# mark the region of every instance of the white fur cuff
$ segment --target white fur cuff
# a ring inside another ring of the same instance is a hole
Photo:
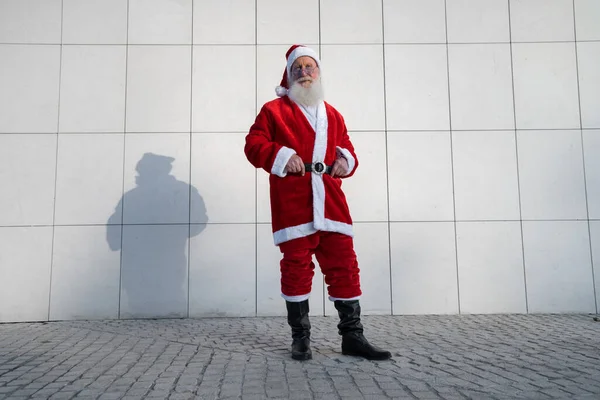
[[[283,178],[283,177],[287,176],[287,171],[286,173],[285,168],[290,158],[297,153],[293,149],[283,146],[278,152],[274,161],[271,171],[271,173]]]
[[[284,295],[282,292],[281,297],[284,298],[286,301],[291,302],[301,302],[310,298],[310,293],[304,295],[290,296]]]
[[[342,157],[345,158],[348,163],[348,170],[346,173],[346,175],[350,174],[354,169],[356,162],[354,158],[350,152],[347,149],[336,146],[337,155]]]

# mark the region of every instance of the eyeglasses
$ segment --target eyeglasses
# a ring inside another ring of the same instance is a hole
[[[296,67],[291,70],[292,76],[295,80],[303,76],[303,71],[305,71],[307,75],[312,75],[314,71],[319,67],[316,66],[310,66],[306,67]]]

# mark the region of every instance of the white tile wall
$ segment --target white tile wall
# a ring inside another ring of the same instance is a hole
[[[64,46],[62,52],[61,83],[61,102],[59,120],[59,132],[123,132],[125,116],[126,50],[125,46],[96,46]]]
[[[519,43],[513,45],[513,62],[516,117],[517,129],[571,129],[580,127],[577,87],[577,81],[575,51],[575,43]]]
[[[447,0],[446,3],[448,39],[449,43],[510,42],[508,0]]]
[[[397,132],[388,134],[388,168],[390,172],[388,180],[390,217],[390,221],[450,221],[454,219],[453,200],[451,150],[450,134],[446,132]]]
[[[569,312],[590,313],[595,312],[595,304],[590,251],[590,241],[587,221],[523,221],[523,238],[528,304],[530,313]]]
[[[282,255],[278,247],[274,245],[271,224],[258,224],[256,232],[256,260],[257,304],[257,315],[278,315],[283,316],[287,315],[285,301],[281,296],[281,281],[280,262]],[[320,286],[313,278],[313,289],[309,303],[311,307],[311,311],[314,311],[316,304],[320,304],[322,315],[323,282],[319,280]],[[322,297],[320,303],[315,295]]]
[[[202,233],[191,240],[190,249],[190,317],[213,316],[253,316],[256,312],[256,229],[254,224],[209,224]]]
[[[600,65],[600,42],[584,42],[582,43],[577,43],[578,71],[579,77],[579,90],[582,126],[584,128],[600,128],[600,113],[597,111],[600,110],[600,68],[597,67]]]
[[[191,44],[192,36],[192,0],[129,0],[129,17],[128,38],[129,44]]]
[[[248,46],[194,46],[193,53],[193,64],[192,82],[193,87],[192,106],[193,117],[192,128],[194,132],[214,132],[247,131],[256,116],[255,74],[255,48]]]
[[[119,305],[120,252],[111,250],[107,243],[107,234],[115,235],[110,239],[116,242],[120,241],[120,231],[108,231],[106,226],[61,226],[55,228],[54,239],[50,307],[50,320],[89,319],[114,319],[118,317]]]
[[[290,47],[285,45],[263,45],[257,46],[256,53],[257,61],[256,79],[257,113],[265,103],[276,98],[275,88],[280,84],[286,64],[285,54]],[[318,46],[312,45],[308,45],[318,53],[320,51]]]
[[[124,134],[71,134],[69,135],[59,135],[58,154],[58,163],[56,175],[56,190],[55,223],[62,225],[93,224],[106,224],[108,217],[119,203],[123,192],[123,158]],[[119,224],[121,219],[119,206],[118,213],[115,217]]]
[[[128,132],[187,132],[190,128],[191,78],[191,46],[169,46],[128,46],[126,126]]]
[[[595,0],[310,0],[301,4],[285,0],[46,0],[1,0],[0,7],[0,175],[0,321],[73,318],[233,315],[285,315],[285,307],[279,293],[279,251],[272,243],[267,172],[254,170],[243,155],[243,139],[261,106],[275,97],[290,44],[306,44],[321,53],[325,99],[342,112],[359,155],[359,171],[343,183],[356,225],[356,248],[363,273],[363,313],[596,312],[590,251],[598,254],[600,187],[598,182],[600,85],[599,81],[600,4]],[[336,316],[317,264],[311,314]],[[171,175],[157,176],[161,161],[154,160],[139,181],[135,167],[146,152],[173,158]],[[87,283],[98,280],[101,302],[70,302],[80,291]],[[116,267],[123,247],[123,263],[117,278],[124,291],[114,296]],[[50,278],[51,241],[55,240],[54,275]],[[525,220],[524,255],[520,243],[521,216]],[[32,270],[1,268],[7,265],[36,265]],[[304,18],[292,18],[301,8]]]
[[[57,131],[59,95],[60,46],[48,45],[0,45],[0,110],[0,133],[49,133]]]
[[[595,0],[574,0],[575,11],[576,31],[577,40],[600,40],[600,26],[597,21],[600,20],[600,3]]]
[[[581,138],[580,130],[566,131],[554,130],[556,131],[517,131],[517,138],[522,215],[522,219],[587,219],[586,207]]]
[[[516,146],[514,131],[479,131],[469,132],[452,132],[454,176],[454,190],[456,206],[456,220],[520,220]]]
[[[454,222],[428,222],[412,223],[391,223],[391,240],[392,302],[392,310],[395,315],[408,314],[445,314],[458,312],[458,295]]]
[[[387,221],[388,217],[387,186],[388,177],[386,163],[386,139],[385,132],[351,132],[349,135],[355,149],[359,164],[353,176],[343,180],[342,185],[350,210],[354,222],[364,222]]]
[[[570,41],[574,40],[573,0],[510,0],[510,10],[512,37],[512,42],[536,42],[559,41]]]
[[[345,121],[348,130],[385,130],[385,119],[383,69],[383,56],[380,45],[321,45],[322,79],[326,101],[343,114]],[[350,86],[356,95],[348,95],[347,91]]]
[[[123,219],[125,224],[133,224],[188,223],[190,219],[190,209],[189,205],[190,193],[190,134],[127,134],[125,142],[124,183],[124,200]],[[167,174],[166,169],[168,164],[173,167]],[[138,167],[140,160],[145,161]],[[149,156],[144,157],[148,152]]]
[[[457,251],[460,300],[460,308],[462,313],[523,313],[527,312],[522,249],[521,227],[519,222],[458,222],[457,227]]]
[[[385,43],[446,43],[445,0],[383,0],[384,24]]]
[[[296,2],[292,0],[259,0],[256,2],[257,10],[257,44],[296,44],[319,43],[319,0],[309,0],[304,2],[300,5]],[[301,18],[296,15],[301,8]]]
[[[588,213],[588,217],[591,219],[600,219],[600,157],[598,156],[600,153],[600,130],[583,131],[583,143],[585,162],[585,171]]]
[[[382,24],[382,5],[380,1],[372,0],[367,1],[361,0],[322,0],[320,4],[321,34],[321,42],[324,44],[347,44],[370,43],[381,43],[383,35]]]
[[[122,248],[120,318],[179,318],[188,316],[188,247],[189,225],[125,225],[123,229]]]
[[[61,0],[3,0],[0,4],[0,43],[16,43],[59,44],[61,41]],[[4,60],[8,59],[0,57]]]
[[[279,315],[283,316],[287,315],[285,301],[281,296],[281,280],[280,263],[282,254],[278,247],[274,245],[271,224],[259,224],[257,227],[257,259],[256,273],[257,287],[257,315]],[[315,273],[313,278],[312,291],[309,299],[310,315],[324,315],[324,280],[318,264],[313,256],[313,261],[315,264]]]
[[[55,190],[54,186],[56,166],[56,135],[36,134],[19,135],[13,134],[0,134],[0,187],[2,187],[2,194],[0,198],[0,226],[21,225],[52,225]]]
[[[600,305],[600,221],[590,221],[591,246],[592,254],[594,277],[594,283],[596,298],[596,307],[598,308]]]
[[[387,223],[355,223],[355,232],[354,245],[358,260],[360,272],[361,289],[363,293],[360,300],[362,312],[368,314],[385,314],[389,315],[391,312],[391,289],[390,250],[390,244],[389,227]],[[328,299],[328,303],[332,304]]]
[[[385,53],[386,108],[387,130],[449,130],[448,75],[446,45],[386,45],[384,49]]]
[[[127,44],[127,30],[128,0],[63,0],[63,44]]]
[[[255,206],[255,173],[253,169],[248,167],[248,162],[244,154],[244,134],[237,133],[194,133],[192,139],[192,153],[191,180],[192,184],[198,191],[204,204],[197,204],[193,200],[191,206],[191,222],[196,223],[204,223],[202,209],[206,207],[209,223],[252,223],[256,221]],[[223,174],[230,175],[224,183]]]
[[[0,322],[43,321],[48,320],[48,315],[52,249],[52,227],[0,227]]]
[[[464,45],[449,45],[449,74],[452,130],[492,129],[514,129],[514,114],[510,45],[506,44]]]
[[[193,5],[194,22],[193,23],[193,40],[194,44],[255,44],[255,2],[244,0],[194,0]]]

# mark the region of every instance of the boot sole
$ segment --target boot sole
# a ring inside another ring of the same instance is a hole
[[[343,355],[360,357],[364,358],[368,360],[386,360],[391,359],[391,354],[388,355],[376,356],[375,357],[366,355],[359,353],[346,351],[342,351]]]
[[[304,361],[312,359],[312,354],[306,353],[302,354],[292,354],[292,359],[302,361]]]

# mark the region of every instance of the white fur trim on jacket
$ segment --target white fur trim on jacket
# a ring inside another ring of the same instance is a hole
[[[344,148],[337,146],[336,149],[337,155],[342,157],[345,158],[348,163],[348,170],[346,173],[346,175],[350,174],[354,169],[356,161],[350,152],[350,151]]]
[[[287,176],[287,171],[286,173],[285,168],[290,158],[297,153],[293,149],[283,146],[278,152],[274,161],[271,171],[271,173],[276,175],[280,177],[284,177]]]
[[[312,222],[303,224],[286,228],[276,231],[273,235],[275,245],[278,245],[284,242],[295,239],[308,236],[317,232]]]
[[[320,230],[325,230],[325,217],[324,215],[325,201],[326,194],[323,180],[323,176],[313,172],[311,178],[313,197],[313,220],[315,229]],[[327,146],[327,130],[328,126],[327,121],[325,103],[321,102],[317,109],[316,134],[312,160],[315,162],[324,160]]]
[[[353,225],[344,223],[343,222],[335,221],[329,219],[325,219],[325,231],[334,232],[340,233],[354,238]]]
[[[353,225],[327,219],[324,219],[323,227],[317,229],[314,222],[307,223],[278,230],[273,234],[274,242],[276,246],[284,242],[295,239],[308,236],[313,234],[320,230],[340,233],[352,237],[354,237]]]

